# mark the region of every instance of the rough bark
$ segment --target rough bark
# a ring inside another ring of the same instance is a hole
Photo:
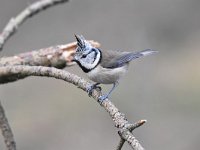
[[[64,70],[57,69],[52,67],[32,66],[28,66],[20,65],[18,66],[8,66],[0,67],[0,78],[13,75],[17,77],[24,76],[41,76],[52,77],[58,79],[60,79],[73,84],[79,88],[85,91],[87,91],[87,87],[91,85],[92,84],[88,82],[84,79],[74,74],[72,74]],[[144,150],[144,149],[130,131],[136,128],[135,126],[137,126],[141,125],[147,121],[140,121],[143,122],[138,125],[130,124],[127,120],[124,114],[119,111],[119,110],[110,100],[106,99],[106,100],[101,103],[101,104],[104,108],[109,114],[114,122],[115,126],[120,130],[118,132],[122,139],[123,139],[129,143],[132,148],[132,149],[137,150]],[[100,95],[101,97],[101,93],[99,90],[95,90],[92,92],[92,96],[98,103],[98,99]]]

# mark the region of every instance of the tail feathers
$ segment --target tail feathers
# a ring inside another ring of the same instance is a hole
[[[131,61],[138,58],[152,54],[159,52],[151,49],[146,49],[138,52],[129,53],[121,57],[117,60],[118,64],[123,65],[123,64]]]
[[[151,49],[146,49],[144,50],[143,50],[139,52],[133,53],[135,54],[132,54],[138,56],[136,55],[140,56],[138,58],[141,56],[146,56],[159,52]]]
[[[158,52],[159,51],[157,51],[150,49],[145,49],[147,50],[143,50],[138,52],[131,53],[127,53],[123,55],[122,56],[117,58],[118,59],[113,59],[109,62],[105,63],[103,66],[107,68],[117,68],[122,66],[135,59],[145,56]]]

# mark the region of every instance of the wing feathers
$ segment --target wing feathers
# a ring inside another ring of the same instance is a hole
[[[106,68],[116,68],[120,67],[137,58],[141,58],[140,57],[149,55],[158,52],[156,51],[151,49],[147,49],[139,52],[121,52],[109,51],[105,54],[103,56],[101,65]]]

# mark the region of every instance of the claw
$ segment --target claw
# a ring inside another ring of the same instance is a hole
[[[93,90],[98,88],[101,92],[101,87],[97,85],[99,85],[99,83],[95,83],[97,84],[89,85],[86,90],[89,96],[93,96],[92,95]]]
[[[89,86],[88,86],[86,90],[89,96],[93,95],[92,94],[93,89],[93,85]]]
[[[115,82],[113,85],[112,89],[106,94],[99,97],[98,100],[98,101],[101,105],[103,101],[106,100],[115,88],[117,86],[118,82]]]
[[[101,105],[105,99],[106,100],[108,97],[108,95],[101,95],[103,96],[99,96],[98,101]]]

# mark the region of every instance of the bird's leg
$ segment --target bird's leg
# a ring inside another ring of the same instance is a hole
[[[107,99],[112,92],[116,87],[118,84],[118,82],[115,82],[113,85],[113,86],[110,91],[106,94],[99,97],[98,101],[100,102],[98,103],[102,103],[105,99]]]
[[[101,84],[99,83],[95,83],[95,84],[88,86],[86,90],[89,96],[93,95],[92,94],[92,91],[97,88],[99,88],[100,92],[101,91],[101,87],[97,85]]]

